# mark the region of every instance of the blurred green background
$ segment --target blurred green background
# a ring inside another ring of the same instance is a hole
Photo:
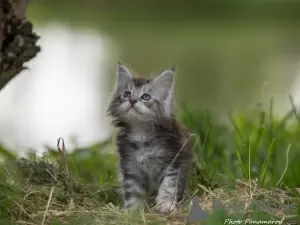
[[[293,87],[294,81],[299,73],[297,66],[300,60],[299,26],[300,18],[300,1],[207,1],[185,0],[174,1],[166,0],[162,1],[154,0],[117,0],[113,1],[93,0],[80,1],[76,0],[31,0],[28,13],[29,18],[38,26],[53,22],[66,24],[76,27],[87,27],[95,29],[113,43],[109,48],[110,54],[106,55],[107,61],[108,73],[100,76],[109,76],[112,85],[118,58],[139,74],[147,75],[151,73],[158,73],[175,64],[178,70],[177,81],[177,95],[178,101],[185,101],[191,108],[202,107],[208,107],[222,113],[227,110],[236,109],[242,110],[254,107],[256,103],[270,98],[271,95],[276,97],[275,108],[276,112],[281,113],[287,110],[288,102],[287,94],[294,91]]]

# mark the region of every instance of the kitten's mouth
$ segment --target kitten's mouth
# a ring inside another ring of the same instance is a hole
[[[136,111],[135,107],[133,106],[131,106],[128,111]]]
[[[130,107],[128,111],[130,112],[134,112],[137,113],[138,111],[136,107],[136,105],[135,107],[134,105]]]

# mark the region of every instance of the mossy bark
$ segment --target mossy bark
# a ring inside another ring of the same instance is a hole
[[[26,68],[24,64],[28,61],[35,57],[40,50],[40,47],[36,45],[36,43],[39,37],[33,31],[33,26],[31,22],[26,19],[26,9],[28,4],[28,0],[0,0],[0,90],[19,73]]]

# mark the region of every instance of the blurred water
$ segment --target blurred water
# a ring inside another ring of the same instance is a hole
[[[42,51],[38,56],[28,64],[29,70],[23,72],[15,79],[7,85],[5,89],[1,91],[0,96],[1,107],[0,110],[0,141],[12,148],[22,150],[29,148],[42,152],[44,144],[55,146],[58,137],[64,137],[68,147],[73,147],[72,136],[77,136],[77,141],[79,146],[85,146],[104,139],[110,135],[110,129],[105,118],[105,108],[106,101],[104,93],[106,82],[106,76],[105,57],[106,52],[104,40],[101,39],[101,35],[90,30],[74,29],[67,26],[54,24],[41,28],[36,28],[37,32],[42,36],[40,43]]]

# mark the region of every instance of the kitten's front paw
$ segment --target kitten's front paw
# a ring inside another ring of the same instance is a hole
[[[144,210],[145,206],[145,204],[142,200],[136,199],[135,198],[133,202],[133,198],[131,201],[125,201],[124,207],[126,210],[133,211],[140,211]]]
[[[159,205],[158,206],[157,211],[161,213],[169,213],[173,211],[174,211],[174,210],[176,207],[176,203],[171,201],[165,201],[167,202],[163,202]]]

